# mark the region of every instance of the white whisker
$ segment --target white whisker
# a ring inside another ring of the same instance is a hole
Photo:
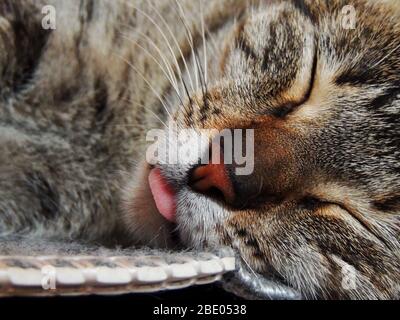
[[[125,101],[132,103],[134,103],[140,107],[144,108],[145,109],[150,112],[153,116],[163,124],[166,129],[168,127],[166,123],[152,110],[148,107],[143,104],[142,104],[135,100],[131,99],[122,99]],[[127,125],[125,126],[129,126],[131,125]]]
[[[192,52],[193,60],[195,61],[196,65],[196,74],[200,74],[200,64],[198,60],[198,58],[195,51],[193,37],[189,27],[188,26],[187,21],[184,10],[178,1],[179,0],[175,0],[175,2],[179,10],[179,17],[181,21],[185,28],[186,33],[186,37],[190,46]],[[203,91],[204,90],[203,83],[202,84],[201,83]]]
[[[139,31],[135,29],[131,26],[123,23],[120,24],[123,25],[131,29],[141,37],[143,38],[155,49],[162,60],[165,66],[165,67],[170,75],[170,78],[173,79],[173,83],[177,88],[178,86],[178,81],[174,72],[173,68],[169,62],[167,57],[161,50],[154,41],[154,40],[144,33]]]
[[[199,83],[199,76],[198,78],[199,72],[198,67],[196,61],[196,59],[194,55],[194,52],[192,52],[192,65],[193,65],[192,67],[194,71],[196,84],[196,90],[198,90],[200,88]]]
[[[208,77],[207,70],[208,69],[207,52],[206,41],[205,30],[204,11],[203,4],[202,0],[199,0],[200,4],[201,20],[201,31],[203,40],[204,62],[204,79],[206,84],[207,82]]]
[[[186,59],[183,53],[180,45],[176,37],[172,31],[169,25],[164,18],[157,9],[156,7],[151,4],[151,2],[149,2],[153,10],[154,10],[161,20],[166,27],[179,51],[181,57],[185,67],[186,71],[188,75],[192,90],[194,91],[193,81],[188,67]]]
[[[253,274],[257,279],[258,277],[258,276],[256,272],[254,270],[242,255],[241,257],[242,259]]]
[[[181,100],[181,96],[179,90],[176,86],[173,80],[170,76],[165,69],[155,57],[154,55],[150,53],[147,49],[142,46],[136,41],[132,39],[128,36],[121,33],[121,35],[133,44],[134,44],[143,50],[159,67],[162,71],[166,77],[170,82],[176,93],[179,99]]]
[[[400,49],[400,44],[397,46],[385,56],[379,61],[370,68],[371,69],[372,69],[378,66],[383,62],[391,55],[397,50]]]
[[[124,61],[141,77],[159,100],[163,106],[165,110],[171,119],[173,118],[169,110],[164,101],[161,97],[160,95],[155,88],[151,84],[145,76],[129,61],[125,58],[121,56],[117,53],[114,53],[115,55]]]
[[[164,40],[174,60],[174,63],[178,73],[181,80],[182,82],[182,72],[179,65],[177,58],[169,41],[166,35],[160,26],[154,21],[155,20],[142,10],[130,4],[126,5],[130,6],[149,20],[156,28]]]

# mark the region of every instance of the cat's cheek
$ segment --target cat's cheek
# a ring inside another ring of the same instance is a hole
[[[127,184],[124,191],[122,208],[123,212],[123,220],[124,226],[128,233],[132,238],[134,242],[152,247],[173,247],[173,242],[171,236],[171,224],[166,221],[160,214],[157,209],[149,186],[148,177],[150,169],[147,163],[143,162],[137,168],[133,176]]]

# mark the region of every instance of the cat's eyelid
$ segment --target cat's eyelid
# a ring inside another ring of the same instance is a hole
[[[285,117],[303,105],[310,99],[312,92],[314,88],[315,80],[317,71],[318,57],[318,51],[317,48],[314,54],[313,63],[311,71],[311,76],[308,89],[304,97],[298,102],[288,102],[280,106],[279,106],[272,111],[272,115],[278,118],[283,118]]]
[[[277,117],[278,118],[283,118],[286,116],[296,108],[300,105],[296,103],[289,102],[289,103],[284,104],[276,108],[272,111],[273,116]]]

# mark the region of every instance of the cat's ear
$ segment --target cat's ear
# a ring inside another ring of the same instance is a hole
[[[227,274],[224,279],[223,285],[224,289],[246,299],[255,300],[300,300],[302,297],[300,293],[293,289],[282,284],[267,279],[261,275],[249,269],[248,265],[238,255],[237,260],[237,272]]]

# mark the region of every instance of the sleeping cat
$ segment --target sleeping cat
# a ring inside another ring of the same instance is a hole
[[[400,7],[397,0],[289,0],[285,1],[207,0],[140,1],[136,0],[2,0],[0,8],[0,235],[15,234],[112,244],[199,248],[232,247],[253,275],[297,290],[305,298],[334,298],[391,299],[399,297],[400,253]],[[146,136],[150,129],[164,128],[174,122],[179,129],[252,129],[254,134],[254,169],[248,175],[236,175],[233,164],[201,164],[196,160],[186,164],[149,163],[146,154],[149,146]],[[53,25],[43,22],[54,13]]]

